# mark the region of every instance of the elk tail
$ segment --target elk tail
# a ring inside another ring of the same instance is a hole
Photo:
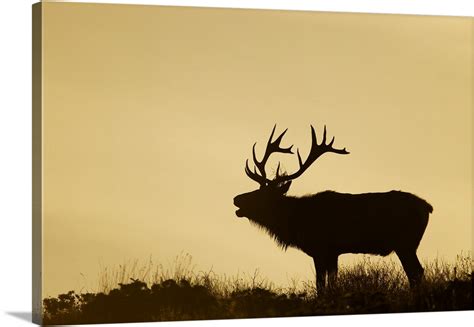
[[[426,203],[428,207],[428,210],[431,214],[433,211],[433,206],[427,202]]]
[[[414,197],[417,199],[419,208],[428,214],[428,215],[433,212],[433,208],[432,205],[425,200],[417,196]]]
[[[429,214],[433,212],[433,206],[426,201],[425,200],[421,200],[423,201],[424,210],[428,211],[428,215]]]
[[[426,210],[430,213],[434,212],[433,211],[433,209],[432,205],[425,201],[423,202],[425,202]]]

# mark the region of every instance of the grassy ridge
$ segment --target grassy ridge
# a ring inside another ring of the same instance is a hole
[[[178,256],[172,268],[164,270],[161,265],[155,266],[151,263],[142,267],[137,264],[125,265],[111,271],[104,269],[100,279],[101,292],[76,294],[72,291],[57,297],[44,299],[44,324],[70,324],[211,319],[296,316],[339,314],[428,311],[465,310],[473,310],[472,295],[472,260],[470,256],[458,256],[455,264],[449,264],[436,260],[425,264],[425,282],[415,290],[408,289],[406,278],[398,263],[372,263],[369,257],[353,266],[340,268],[337,285],[317,295],[312,282],[297,284],[284,288],[279,288],[258,274],[228,277],[216,275],[212,272],[195,272],[189,255]]]

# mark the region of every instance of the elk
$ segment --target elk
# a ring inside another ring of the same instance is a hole
[[[413,194],[400,191],[354,194],[325,191],[314,194],[298,197],[286,195],[293,180],[300,176],[321,156],[326,153],[345,155],[349,154],[346,148],[340,149],[333,148],[334,138],[326,144],[326,127],[325,125],[321,144],[318,144],[315,129],[311,126],[312,144],[306,161],[302,159],[298,148],[296,152],[300,168],[292,174],[280,173],[280,163],[278,163],[274,179],[270,179],[265,170],[266,163],[273,153],[293,154],[293,145],[287,148],[279,146],[287,130],[283,131],[273,142],[276,124],[269,138],[263,158],[258,161],[254,144],[252,150],[254,166],[251,171],[248,158],[245,165],[245,174],[260,185],[259,189],[234,197],[234,204],[238,209],[235,214],[239,217],[246,217],[251,222],[264,230],[285,250],[289,247],[297,248],[313,258],[316,274],[316,289],[323,291],[326,286],[326,276],[328,288],[337,280],[338,256],[345,253],[362,253],[386,256],[392,252],[396,253],[408,278],[411,287],[418,285],[422,279],[424,270],[418,259],[416,252],[428,222],[429,215],[434,210],[429,203]]]

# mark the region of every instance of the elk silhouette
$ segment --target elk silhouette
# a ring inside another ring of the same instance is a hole
[[[276,153],[294,154],[292,150],[293,145],[283,149],[280,144],[287,129],[272,141],[276,126],[275,124],[269,138],[263,158],[259,161],[256,156],[254,143],[252,151],[254,164],[253,172],[246,160],[245,171],[248,177],[260,184],[260,188],[254,191],[236,196],[233,203],[239,208],[236,212],[237,217],[247,217],[250,221],[266,231],[282,249],[293,247],[301,250],[313,258],[316,272],[316,290],[324,290],[327,281],[329,287],[337,280],[338,255],[346,253],[365,253],[385,256],[394,251],[399,258],[412,288],[422,280],[424,270],[419,261],[416,252],[428,222],[429,214],[434,210],[429,203],[413,194],[400,191],[377,193],[352,194],[329,191],[298,197],[286,195],[293,180],[301,176],[323,153],[350,154],[346,149],[333,149],[334,138],[326,144],[326,127],[325,125],[321,144],[317,143],[316,132],[311,125],[312,145],[307,159],[303,162],[298,148],[297,153],[300,168],[293,174],[280,173],[280,162],[277,167],[275,176],[272,180],[267,177],[265,166],[271,154]]]

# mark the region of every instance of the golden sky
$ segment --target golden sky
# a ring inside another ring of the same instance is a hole
[[[347,147],[350,156],[328,155],[322,157],[291,186],[290,195],[303,195],[328,189],[351,193],[398,190],[415,193],[432,204],[434,210],[418,252],[422,260],[440,256],[449,259],[472,248],[472,152],[473,26],[471,18],[323,13],[58,3],[43,3],[43,161],[44,295],[53,295],[95,283],[100,267],[117,265],[127,260],[152,258],[165,263],[181,252],[189,252],[198,266],[219,273],[251,272],[258,268],[261,274],[282,285],[291,277],[313,278],[312,259],[297,250],[281,251],[269,237],[243,219],[236,218],[233,196],[258,188],[244,173],[244,164],[255,140],[260,154],[275,122],[280,130],[289,128],[282,145],[297,145],[305,158],[310,145],[310,123],[320,132],[325,123],[336,138],[335,147]],[[279,156],[284,168],[291,171],[297,167],[296,156]],[[341,262],[350,262],[352,255],[344,255]]]

